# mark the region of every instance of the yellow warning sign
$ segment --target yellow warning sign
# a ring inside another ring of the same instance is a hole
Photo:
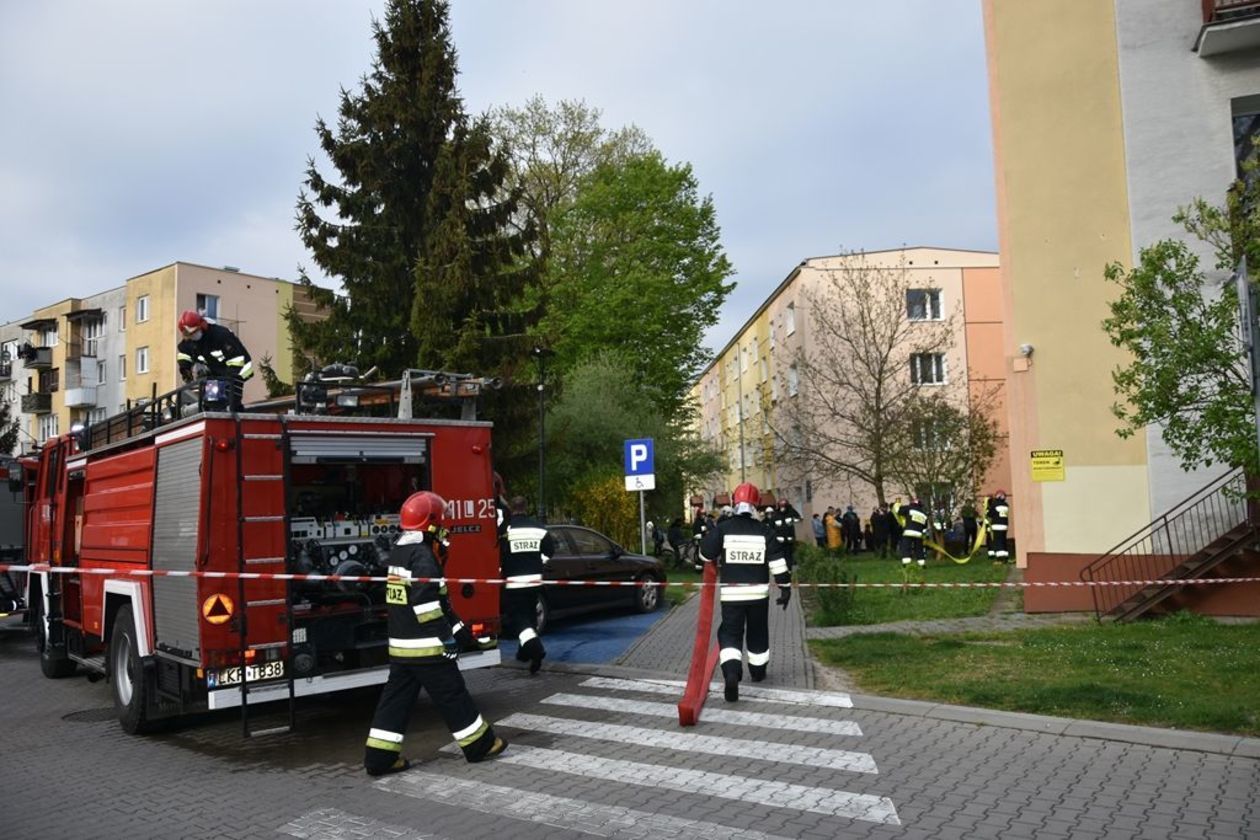
[[[1065,481],[1065,475],[1064,454],[1063,450],[1032,450],[1031,455],[1031,477],[1033,481]]]
[[[216,625],[225,623],[230,619],[233,612],[233,601],[227,596],[220,593],[207,597],[203,602],[202,609],[203,616],[208,623]]]

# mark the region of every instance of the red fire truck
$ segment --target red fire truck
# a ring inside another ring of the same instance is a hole
[[[384,682],[387,672],[384,583],[254,579],[218,573],[282,573],[384,576],[401,504],[412,491],[431,488],[447,500],[451,534],[447,577],[486,579],[498,577],[490,423],[474,419],[477,395],[495,380],[424,371],[408,371],[399,382],[370,386],[316,379],[298,385],[298,396],[234,411],[214,381],[199,381],[44,445],[27,491],[27,562],[82,569],[74,573],[31,572],[26,594],[45,676],[65,677],[84,667],[91,678],[109,677],[121,725],[127,732],[143,732],[159,721],[200,711],[240,707],[247,736],[291,729],[295,698]],[[451,584],[450,601],[477,641],[458,661],[462,669],[498,664],[499,591],[492,583]],[[249,706],[276,700],[288,701],[289,725],[250,730]],[[412,419],[413,396],[452,402],[462,409],[453,419]],[[136,570],[152,570],[152,576],[127,575]]]

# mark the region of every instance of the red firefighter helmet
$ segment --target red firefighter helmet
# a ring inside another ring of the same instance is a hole
[[[178,322],[179,329],[182,335],[186,338],[190,338],[195,333],[199,331],[203,331],[208,327],[208,323],[202,315],[194,310],[186,310],[181,315]]]
[[[414,531],[435,532],[443,525],[445,506],[445,501],[433,491],[421,491],[411,495],[403,504],[400,513],[400,528],[405,531]]]
[[[733,500],[736,505],[746,503],[755,507],[759,505],[760,499],[759,489],[753,483],[745,482],[736,487],[733,494]]]
[[[1004,489],[998,489],[995,494],[995,497],[1001,499],[1005,499],[1006,493]]]

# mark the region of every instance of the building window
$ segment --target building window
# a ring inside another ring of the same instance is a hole
[[[937,289],[910,289],[906,290],[907,316],[910,321],[942,320],[941,291]]]
[[[946,370],[944,354],[940,353],[917,353],[910,356],[911,378],[912,383],[917,385],[936,384],[946,384]]]
[[[1253,180],[1260,176],[1256,166],[1260,159],[1260,148],[1256,145],[1260,137],[1260,95],[1235,99],[1232,103],[1232,116],[1234,149],[1237,176],[1241,179]]]
[[[794,335],[796,328],[795,306],[794,303],[789,303],[785,312],[785,331],[787,335]]]
[[[106,380],[106,360],[98,360],[97,365],[97,385],[104,384]]]
[[[915,448],[924,451],[943,451],[951,448],[950,444],[943,425],[940,421],[928,418],[915,421],[912,427],[912,435]]]
[[[119,381],[125,381],[127,377],[126,370],[126,358],[125,354],[118,357],[118,365],[119,373],[118,375]]]
[[[82,328],[82,356],[96,357],[100,337],[103,335],[103,320],[98,318],[93,318],[84,321]]]
[[[41,347],[54,347],[58,345],[59,341],[58,325],[55,322],[50,326],[40,330],[41,342]]]
[[[51,393],[56,392],[59,388],[59,368],[40,370],[38,373],[38,391],[41,393]]]
[[[127,327],[126,314],[127,309],[125,305],[119,307],[118,315],[119,321],[119,332],[125,332]]]
[[[136,319],[136,323],[142,323],[149,320],[149,295],[143,295],[137,298]]]
[[[807,504],[812,502],[813,496],[812,480],[807,479],[804,488],[804,499]]]
[[[41,443],[59,434],[59,416],[54,413],[39,416],[38,427],[39,435]]]
[[[212,320],[217,320],[219,316],[219,296],[215,295],[197,293],[196,298],[196,309],[204,316]]]
[[[776,344],[776,333],[773,321],[770,322],[769,329],[769,349],[772,353],[775,348]]]
[[[136,349],[136,372],[139,374],[145,374],[149,372],[149,348],[145,346]]]
[[[749,352],[747,347],[740,347],[740,369],[741,373],[747,372],[749,363]]]
[[[792,364],[788,369],[787,388],[789,396],[796,396],[798,392],[799,386],[798,370],[796,364]]]
[[[107,416],[106,408],[102,407],[91,409],[87,414],[87,424],[90,425],[96,424],[104,421]]]
[[[769,377],[768,362],[764,357],[760,362],[760,381],[763,383],[767,382]]]

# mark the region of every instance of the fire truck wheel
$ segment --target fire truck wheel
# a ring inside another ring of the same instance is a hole
[[[66,656],[64,652],[54,650],[48,643],[44,619],[44,612],[42,595],[34,592],[34,604],[32,608],[33,620],[35,631],[36,647],[40,657],[41,670],[45,677],[56,679],[73,675],[76,670],[76,664]]]
[[[538,633],[543,633],[548,622],[550,609],[544,594],[540,592],[536,604],[536,623],[535,628]]]
[[[139,656],[132,607],[124,604],[117,612],[109,645],[109,675],[116,708],[122,728],[129,734],[137,734],[148,730],[150,725],[145,716],[147,697],[142,665]]]
[[[635,589],[635,606],[638,613],[648,613],[656,611],[660,604],[660,587],[643,584],[657,583],[656,577],[649,574],[642,574],[635,579],[638,585]]]

